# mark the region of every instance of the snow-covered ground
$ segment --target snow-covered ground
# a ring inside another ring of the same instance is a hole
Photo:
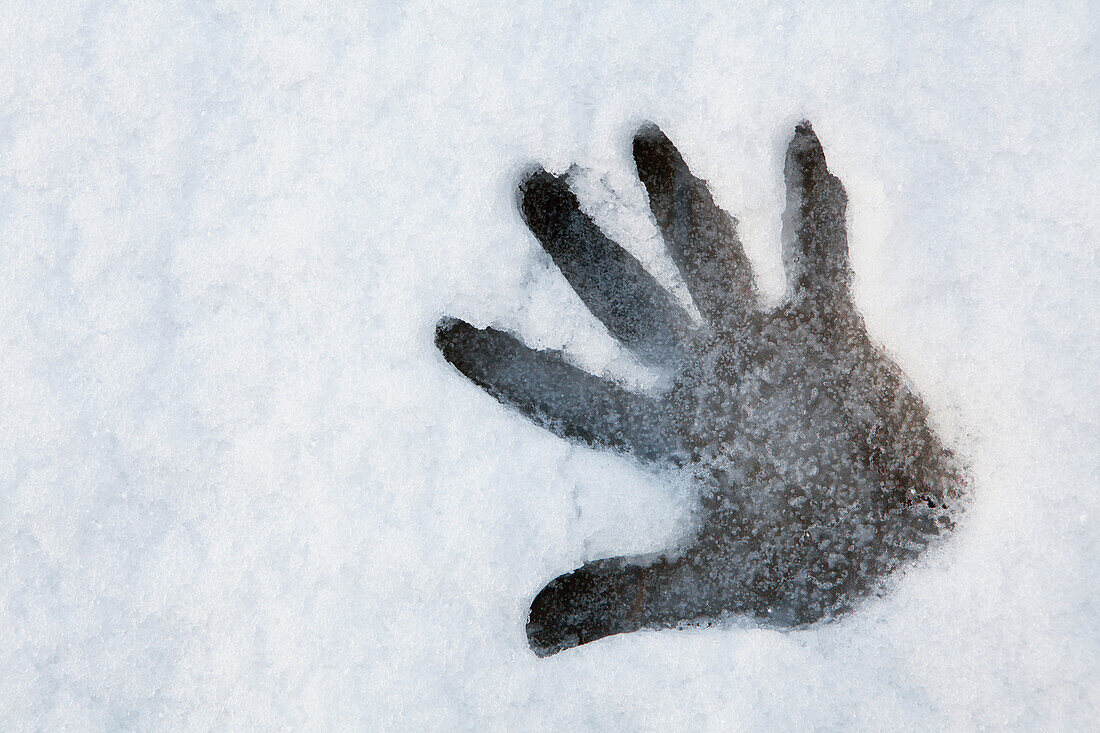
[[[0,717],[3,729],[320,729],[1084,729],[1098,720],[1100,430],[1097,11],[1087,3],[847,4],[788,8],[762,3],[513,3],[143,3],[9,1],[0,20]],[[685,529],[685,492],[619,459],[566,444],[504,409],[453,370],[432,347],[433,325],[443,313],[516,331],[532,346],[563,348],[587,368],[629,376],[632,367],[580,304],[519,219],[513,186],[532,161],[560,172],[576,161],[581,200],[665,280],[671,278],[629,157],[629,136],[643,118],[659,122],[740,225],[761,289],[773,303],[781,297],[782,155],[796,120],[812,119],[833,170],[847,185],[856,296],[873,336],[890,350],[930,404],[938,430],[971,462],[976,498],[955,536],[878,598],[839,622],[791,633],[745,627],[620,635],[540,661],[527,649],[523,626],[531,597],[550,579],[590,558],[665,548]]]

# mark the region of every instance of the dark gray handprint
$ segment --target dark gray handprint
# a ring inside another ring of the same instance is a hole
[[[445,318],[437,327],[437,344],[448,361],[490,394],[556,434],[600,448],[625,451],[644,463],[690,473],[699,491],[700,521],[690,543],[657,557],[619,557],[592,562],[549,583],[533,601],[526,630],[531,647],[540,657],[619,632],[705,623],[734,615],[749,615],[774,626],[802,626],[844,612],[897,565],[913,557],[951,525],[950,510],[961,496],[963,477],[955,459],[928,427],[926,409],[897,368],[869,338],[851,298],[843,186],[828,170],[821,145],[807,122],[797,126],[786,156],[787,207],[784,217],[783,256],[789,279],[787,302],[772,312],[759,311],[751,271],[730,216],[715,205],[705,183],[691,174],[680,154],[657,126],[644,126],[634,138],[633,155],[655,219],[704,322],[697,324],[632,256],[606,237],[584,212],[563,178],[539,170],[521,184],[522,216],[591,312],[641,360],[670,374],[671,389],[661,394],[639,394],[572,366],[557,353],[531,350],[508,334]]]

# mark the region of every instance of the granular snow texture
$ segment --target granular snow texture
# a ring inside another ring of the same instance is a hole
[[[0,20],[0,597],[0,727],[7,729],[866,729],[1087,729],[1098,719],[1100,414],[1097,15],[1089,3],[807,3],[792,7],[750,2],[556,4],[550,3],[143,3],[10,1]],[[780,242],[784,150],[796,121],[810,118],[847,193],[854,298],[871,332],[923,394],[937,432],[970,463],[974,499],[951,538],[843,620],[787,632],[745,624],[614,636],[543,660],[530,653],[523,627],[532,597],[552,578],[593,559],[673,546],[692,520],[689,493],[628,461],[564,442],[499,405],[449,367],[432,343],[442,313],[517,333],[532,347],[561,349],[585,369],[641,384],[647,377],[587,312],[521,221],[515,187],[532,164],[570,175],[587,211],[685,302],[630,161],[630,136],[644,119],[659,123],[739,225],[760,293],[773,305],[784,295]]]

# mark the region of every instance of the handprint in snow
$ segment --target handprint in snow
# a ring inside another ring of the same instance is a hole
[[[493,396],[559,436],[600,448],[626,452],[646,464],[689,473],[700,497],[699,523],[691,541],[658,557],[618,557],[591,562],[550,582],[533,600],[527,625],[529,644],[540,657],[620,632],[701,624],[742,614],[782,628],[806,625],[845,612],[896,566],[910,559],[951,526],[950,512],[961,497],[963,478],[958,462],[927,425],[927,410],[894,363],[870,339],[852,299],[845,221],[847,198],[841,182],[828,171],[821,144],[807,122],[797,125],[785,158],[787,205],[783,223],[783,258],[788,278],[788,300],[772,312],[759,311],[751,270],[736,233],[736,221],[714,203],[705,182],[693,176],[679,152],[656,126],[644,126],[633,139],[634,159],[657,225],[703,319],[697,324],[630,254],[606,237],[583,211],[564,179],[540,170],[521,183],[521,209],[526,223],[590,311],[641,360],[667,374],[670,388],[660,394],[640,394],[574,367],[555,352],[531,350],[506,333],[447,318],[437,326],[437,344],[450,364]]]

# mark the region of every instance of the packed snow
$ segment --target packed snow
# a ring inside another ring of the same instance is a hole
[[[575,4],[527,3],[142,3],[13,1],[0,19],[0,540],[0,721],[3,729],[958,729],[1083,730],[1100,716],[1100,629],[1097,624],[1100,343],[1096,12],[1086,3],[802,4],[700,2]],[[534,163],[570,177],[586,209],[686,304],[687,294],[663,248],[630,156],[630,136],[645,119],[660,124],[739,226],[765,302],[782,300],[783,155],[795,123],[809,118],[847,195],[854,298],[871,332],[926,400],[937,432],[971,467],[973,500],[954,533],[847,617],[791,632],[743,624],[617,635],[539,660],[523,630],[534,593],[586,560],[666,549],[691,525],[691,491],[621,457],[567,443],[504,408],[453,370],[432,344],[441,314],[516,333],[531,347],[561,349],[584,368],[642,386],[650,377],[586,310],[522,223],[515,186]]]

